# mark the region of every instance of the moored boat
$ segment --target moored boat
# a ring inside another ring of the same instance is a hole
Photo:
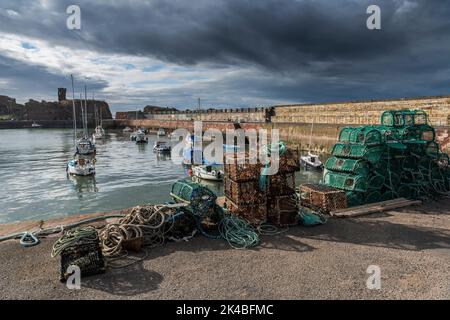
[[[167,142],[161,141],[157,141],[154,146],[153,149],[155,152],[162,153],[170,153],[171,151],[171,146],[166,143]]]
[[[321,160],[320,161],[319,156],[311,153],[306,154],[308,155],[302,156],[301,155],[300,160],[303,166],[307,169],[309,168],[317,170],[322,170],[323,168],[323,164]]]
[[[223,171],[210,165],[198,165],[196,166],[192,166],[192,173],[195,177],[206,180],[221,181],[223,178]]]
[[[73,175],[84,176],[95,175],[95,160],[86,159],[84,158],[76,157],[76,158],[69,161],[66,169],[68,174]]]
[[[147,138],[144,130],[140,129],[139,129],[131,135],[130,138],[131,141],[135,141],[137,143],[148,143],[148,138]]]
[[[165,136],[166,134],[164,129],[162,128],[160,128],[157,132],[157,136]]]
[[[106,135],[105,132],[105,131],[100,125],[96,127],[94,132],[93,134],[93,138],[96,140],[104,139]]]

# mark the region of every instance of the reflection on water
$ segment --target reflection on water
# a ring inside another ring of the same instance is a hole
[[[73,132],[68,129],[16,129],[14,130],[0,130],[0,177],[2,184],[0,191],[0,223],[4,223],[29,219],[46,219],[66,215],[120,209],[151,202],[160,203],[171,200],[170,189],[175,181],[188,176],[187,169],[181,165],[172,163],[170,154],[158,154],[153,152],[153,146],[158,137],[150,135],[148,144],[137,144],[129,140],[129,134],[125,134],[120,131],[108,131],[106,139],[96,141],[97,150],[96,175],[92,177],[68,177],[66,173],[67,161],[73,157]],[[303,171],[296,175],[297,183],[318,182],[321,177],[321,172]],[[223,194],[222,182],[200,180],[200,183],[208,187],[219,196]],[[167,137],[157,139],[169,141]]]
[[[83,196],[83,193],[98,192],[99,192],[99,189],[96,184],[96,180],[95,176],[81,176],[67,175],[68,179],[72,182],[73,188],[77,193],[80,200]]]

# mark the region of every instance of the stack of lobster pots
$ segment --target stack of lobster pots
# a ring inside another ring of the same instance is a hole
[[[300,171],[299,154],[297,150],[287,149],[284,153],[280,155],[279,167],[278,174],[267,176],[267,222],[274,225],[284,227],[298,224],[298,200],[296,195],[295,172]]]
[[[278,226],[288,226],[297,224],[298,206],[295,183],[295,172],[300,170],[299,155],[297,150],[288,149],[280,156],[279,165],[279,171],[274,175],[268,175],[261,180],[261,172],[263,165],[258,161],[251,161],[246,153],[244,161],[238,161],[237,154],[230,154],[226,155],[224,167],[224,190],[226,207],[229,212],[243,218],[253,225],[258,225],[265,222]]]
[[[224,185],[225,203],[227,210],[231,213],[243,218],[253,225],[259,225],[267,220],[267,200],[266,190],[260,190],[259,186],[259,182],[262,165],[260,162],[249,158],[247,153],[242,164],[236,153],[226,155],[224,167]]]

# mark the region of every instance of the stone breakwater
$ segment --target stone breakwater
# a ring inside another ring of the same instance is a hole
[[[450,127],[450,96],[439,97],[410,98],[405,99],[312,104],[275,106],[266,108],[212,109],[200,111],[156,111],[149,113],[140,113],[137,120],[134,113],[117,113],[115,121],[110,121],[106,124],[112,128],[118,128],[139,126],[155,130],[162,128],[173,130],[179,128],[193,129],[193,121],[202,121],[203,129],[215,128],[223,131],[240,127],[244,129],[279,129],[280,138],[303,149],[313,149],[320,152],[327,152],[335,142],[342,127],[372,124],[379,124],[381,115],[385,110],[394,109],[421,109],[427,112],[430,123],[437,129],[437,138],[445,150],[449,151],[450,145],[449,131]]]

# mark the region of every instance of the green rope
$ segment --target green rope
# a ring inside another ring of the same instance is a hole
[[[96,230],[94,227],[88,226],[89,227],[80,228],[69,230],[59,239],[54,243],[52,251],[51,256],[55,257],[61,253],[61,252],[75,244],[89,244],[94,243],[99,241],[98,235]]]
[[[304,226],[312,226],[324,224],[327,222],[327,219],[323,216],[322,215],[301,209],[299,212],[298,218],[300,223]]]
[[[285,232],[289,230],[289,227],[281,228],[278,227],[272,224],[266,223],[262,223],[256,228],[260,235],[268,236],[272,236],[280,234]]]
[[[249,224],[244,220],[236,216],[231,215],[224,216],[219,225],[219,230],[222,237],[224,239],[228,242],[230,246],[236,249],[245,249],[251,247],[257,246],[259,243],[259,237],[255,229]]]

